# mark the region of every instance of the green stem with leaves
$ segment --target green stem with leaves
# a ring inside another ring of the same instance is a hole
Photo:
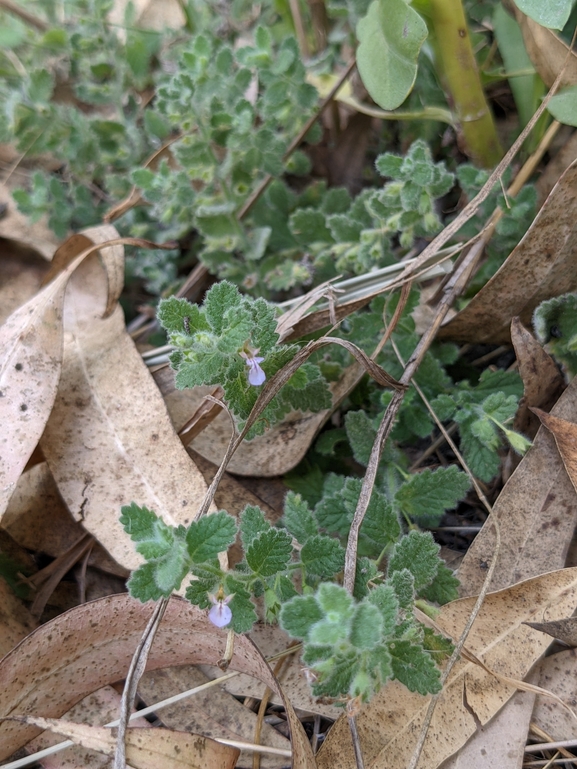
[[[437,69],[441,72],[465,145],[465,150],[472,158],[476,164],[487,168],[495,166],[504,155],[498,138],[492,114],[485,98],[480,79],[461,0],[428,0],[427,11],[431,26],[436,38]]]

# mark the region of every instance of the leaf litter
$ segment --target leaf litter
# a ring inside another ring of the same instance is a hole
[[[126,569],[136,562],[116,524],[117,509],[127,498],[118,491],[127,477],[143,499],[170,520],[187,522],[207,486],[170,427],[168,411],[125,331],[122,313],[114,308],[119,291],[118,255],[102,267],[95,256],[65,274],[56,274],[86,246],[87,233],[68,242],[69,253],[54,263],[55,280],[16,309],[0,332],[8,407],[2,419],[4,442],[20,447],[12,464],[2,464],[6,529],[15,533],[26,514],[21,500],[41,493],[32,476],[53,477],[70,513],[101,542],[100,568],[111,554]],[[574,522],[575,492],[570,480],[575,478],[575,397],[572,384],[553,408],[553,416],[540,415],[555,439],[542,427],[533,446],[499,496],[491,516],[499,517],[502,540],[493,587],[504,589],[487,597],[466,644],[499,673],[522,679],[550,643],[537,629],[522,624],[537,616],[560,622],[576,608],[576,570],[562,570]],[[150,608],[136,605],[123,595],[76,608],[34,631],[0,663],[1,714],[29,712],[59,716],[86,694],[123,677]],[[441,330],[444,337],[505,341],[515,311],[527,322],[536,300],[518,283],[520,263],[531,253],[537,272],[531,281],[546,297],[568,290],[566,275],[574,272],[574,235],[569,227],[576,211],[572,194],[575,169],[569,168],[526,237],[496,277],[495,292],[479,292],[479,310],[472,304]],[[497,725],[496,714],[515,690],[463,659],[454,670],[436,711],[421,764],[432,768],[458,749],[476,729],[474,716],[483,724]],[[425,700],[392,682],[359,716],[358,721],[368,766],[400,766],[406,763]],[[307,704],[297,685],[279,686],[255,645],[241,636],[230,666],[261,679],[285,706],[293,737],[293,767],[353,767],[349,733],[340,719],[315,760],[293,707]],[[173,598],[165,627],[160,629],[149,667],[195,663],[215,664],[223,656],[225,635],[209,625],[204,614]],[[290,415],[280,426],[238,453],[228,468],[243,474],[279,475],[297,463],[304,454],[329,411],[309,426],[301,415]],[[490,519],[469,551],[460,570],[463,594],[473,597],[480,588],[488,562],[496,554]],[[542,407],[561,382],[551,368],[547,387],[529,372],[547,363],[534,346],[520,362],[536,355],[524,372],[528,405]],[[465,598],[444,607],[436,622],[456,638],[475,600]],[[6,649],[29,633],[34,621],[16,610],[17,601],[4,620]],[[32,729],[6,721],[1,728],[3,757],[27,743]],[[213,446],[208,431],[202,431],[193,448],[219,463],[228,442],[223,413],[221,435]],[[153,441],[170,460],[171,479],[155,471]],[[47,466],[37,464],[21,475],[41,436]],[[559,691],[548,666],[542,662],[540,685]],[[565,671],[574,667],[573,657],[553,656],[549,665]],[[359,379],[359,368],[334,396],[335,405]],[[29,393],[19,372],[30,368],[39,375]],[[186,494],[185,513],[157,497],[178,498]],[[542,249],[557,253],[554,270],[548,274]],[[560,241],[551,240],[551,224],[561,219]],[[29,523],[18,536],[30,543],[35,523]],[[89,731],[86,738],[110,744],[108,735]],[[488,320],[486,314],[500,296],[504,307]],[[79,389],[90,396],[81,401],[73,396]],[[93,242],[101,244],[105,238],[92,231]],[[49,553],[57,555],[63,545],[56,542]],[[150,736],[156,746],[161,736]],[[555,731],[550,722],[541,725]]]

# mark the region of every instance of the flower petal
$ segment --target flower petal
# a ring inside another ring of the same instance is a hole
[[[254,386],[259,386],[263,384],[266,379],[266,375],[258,363],[264,359],[260,358],[256,358],[254,359],[247,359],[247,365],[249,366],[248,379],[250,384]]]
[[[224,602],[218,601],[210,610],[208,616],[210,621],[216,626],[220,628],[224,627],[229,624],[232,618],[232,611]]]

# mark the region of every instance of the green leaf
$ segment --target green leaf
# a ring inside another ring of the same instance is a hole
[[[414,578],[411,572],[406,567],[399,571],[395,571],[389,575],[387,582],[392,586],[399,603],[400,608],[406,611],[412,611],[414,603],[415,595]]]
[[[262,532],[252,540],[246,552],[246,560],[250,568],[257,574],[263,577],[271,576],[286,569],[292,554],[292,539],[288,533],[280,530],[272,528]]]
[[[525,14],[542,26],[553,29],[562,30],[569,18],[572,6],[572,0],[514,0],[518,8]]]
[[[157,537],[160,523],[167,529],[170,529],[156,514],[145,506],[141,507],[134,502],[129,505],[121,507],[121,511],[120,522],[123,526],[125,531],[131,538],[135,542],[139,542],[153,539]]]
[[[241,538],[244,550],[246,551],[252,542],[258,535],[271,529],[271,525],[265,518],[263,511],[258,506],[247,505],[240,515],[240,530]]]
[[[198,306],[192,304],[185,299],[175,297],[171,297],[167,299],[161,299],[157,312],[157,317],[163,327],[170,333],[187,334],[187,325],[191,332],[200,331],[206,331],[210,330],[210,326],[205,319]]]
[[[322,583],[318,588],[316,596],[318,602],[325,615],[329,621],[337,623],[344,623],[349,621],[354,612],[354,604],[353,600],[344,587],[330,583]]]
[[[377,607],[381,614],[383,622],[382,633],[385,637],[393,632],[399,610],[399,601],[392,585],[389,583],[379,585],[368,593],[368,601],[372,604]]]
[[[427,36],[427,26],[418,13],[403,0],[373,0],[368,9],[367,15],[357,24],[357,36],[359,40],[357,51],[357,64],[363,83],[376,103],[385,110],[392,110],[401,105],[411,90],[416,78],[418,56],[422,45]]]
[[[375,561],[365,557],[359,557],[357,561],[353,594],[356,599],[360,600],[371,592],[368,583],[375,579],[378,574],[378,570]]]
[[[127,584],[130,595],[134,598],[144,603],[150,600],[157,600],[164,596],[163,592],[156,583],[154,576],[155,570],[155,565],[150,563],[146,563],[137,568],[132,574]]]
[[[300,544],[304,544],[309,538],[317,534],[317,527],[313,517],[312,511],[306,501],[300,495],[290,491],[285,498],[284,511],[283,517],[281,521],[290,533]]]
[[[309,538],[301,550],[300,554],[300,558],[308,574],[317,576],[326,579],[332,578],[337,573],[341,571],[344,567],[344,562],[345,552],[338,541],[327,536],[317,534]]]
[[[393,673],[394,677],[402,683],[412,692],[418,692],[423,695],[438,693],[441,689],[439,669],[435,665],[432,656],[421,647],[406,641],[400,641],[396,640],[388,644],[388,648],[391,655]]]
[[[368,650],[373,649],[382,641],[383,621],[383,617],[378,607],[366,601],[358,605],[352,619],[349,639],[351,644],[358,649],[363,650]]]
[[[435,542],[430,532],[420,532],[413,530],[396,544],[389,559],[388,568],[389,574],[406,569],[414,576],[414,588],[418,593],[429,585],[434,580],[441,562],[438,555],[440,547]]]
[[[438,526],[441,518],[445,511],[455,508],[460,500],[465,496],[471,484],[467,475],[455,466],[440,468],[434,471],[427,469],[420,473],[412,475],[407,482],[400,487],[395,496],[395,501],[408,516],[427,526]]]
[[[211,560],[217,557],[219,553],[226,551],[236,538],[236,523],[234,518],[224,511],[220,511],[214,514],[207,515],[190,525],[186,535],[186,541],[189,555],[193,563],[200,563]]]
[[[379,491],[373,491],[366,513],[360,528],[359,537],[359,554],[376,558],[387,548],[393,545],[398,539],[401,534],[401,527],[398,515],[386,498]]]
[[[282,607],[279,617],[279,622],[282,628],[293,638],[303,640],[307,638],[312,627],[323,618],[323,612],[316,600],[315,596],[297,596],[285,603]]]
[[[224,585],[226,595],[234,595],[228,605],[232,613],[232,619],[229,627],[236,633],[246,633],[250,631],[257,620],[256,610],[248,592],[240,581],[236,579],[230,573],[225,576]]]
[[[423,597],[429,601],[438,603],[439,605],[443,605],[458,598],[458,594],[459,580],[454,576],[453,572],[442,563],[440,562],[437,573],[432,583],[420,593]]]

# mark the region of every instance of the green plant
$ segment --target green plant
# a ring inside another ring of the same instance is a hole
[[[540,341],[547,345],[552,354],[565,366],[568,373],[573,377],[577,372],[577,294],[564,294],[541,303],[534,312],[533,323],[535,331]]]

